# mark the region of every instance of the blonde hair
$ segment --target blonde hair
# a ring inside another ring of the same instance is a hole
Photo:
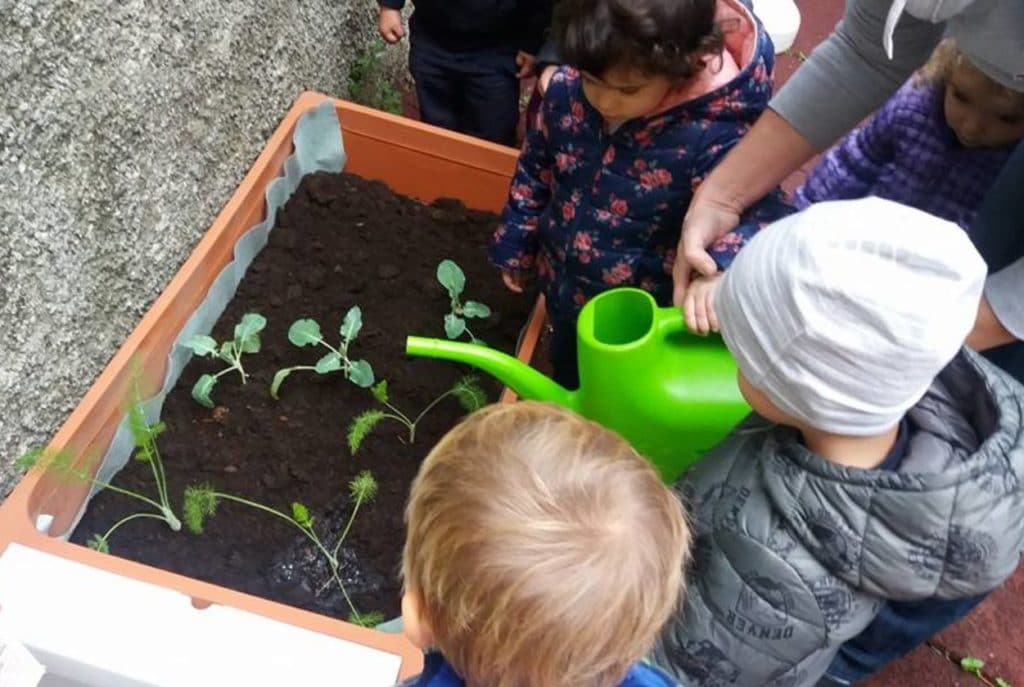
[[[568,411],[540,402],[493,405],[471,415],[447,434],[425,459],[413,484],[406,512],[407,531],[402,570],[406,589],[421,595],[424,615],[433,632],[435,646],[468,684],[495,687],[558,687],[583,684],[599,687],[618,684],[630,667],[647,653],[682,595],[690,538],[680,503],[648,463],[617,435]]]
[[[1001,95],[1008,97],[1019,103],[1024,104],[1024,94],[1007,87],[990,78],[982,72],[961,52],[953,38],[946,38],[939,43],[926,64],[921,67],[915,74],[914,81],[916,85],[941,87],[946,85],[951,77],[954,70],[961,62],[965,62],[988,79],[990,86]]]

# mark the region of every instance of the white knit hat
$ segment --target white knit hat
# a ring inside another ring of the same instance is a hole
[[[843,435],[870,435],[891,428],[925,393],[935,377],[956,354],[974,325],[987,267],[967,236],[957,225],[891,201],[869,198],[817,204],[766,227],[742,249],[721,281],[715,304],[723,336],[746,379],[786,413],[817,429]]]

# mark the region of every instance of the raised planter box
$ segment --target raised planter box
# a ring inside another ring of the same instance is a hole
[[[421,656],[404,639],[98,552],[65,541],[89,497],[89,485],[57,479],[38,470],[28,473],[0,509],[0,626],[23,642],[51,671],[41,684],[60,685],[337,684],[386,685],[420,670]],[[83,466],[88,456],[104,455],[122,418],[133,379],[141,379],[143,399],[159,388],[173,343],[223,268],[231,261],[238,237],[266,217],[265,191],[291,155],[294,130],[301,116],[327,99],[316,93],[300,96],[224,210],[52,440],[50,449],[69,451]],[[385,183],[394,191],[427,202],[440,198],[457,198],[470,208],[497,212],[503,205],[516,160],[515,151],[336,100],[347,155],[346,172]],[[517,354],[527,362],[532,357],[542,323],[542,307],[537,304]]]

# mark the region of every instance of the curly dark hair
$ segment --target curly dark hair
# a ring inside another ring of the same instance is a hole
[[[716,0],[561,0],[555,10],[552,28],[552,37],[560,48],[562,59],[566,64],[595,75],[601,75],[611,68],[624,65],[652,75],[666,76],[675,81],[686,81],[704,67],[702,57],[720,53],[724,46],[723,29],[714,21]]]

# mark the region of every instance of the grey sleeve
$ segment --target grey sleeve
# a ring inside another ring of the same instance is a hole
[[[989,276],[986,282],[984,292],[994,313],[1005,329],[1017,339],[1024,340],[1024,256],[1003,269]]]
[[[893,34],[894,58],[890,61],[883,48],[884,25],[892,0],[847,0],[844,16],[828,39],[819,46],[773,99],[769,105],[819,150],[825,149],[876,109],[902,85],[917,68],[924,64],[942,37],[944,26],[917,19],[904,12]]]

